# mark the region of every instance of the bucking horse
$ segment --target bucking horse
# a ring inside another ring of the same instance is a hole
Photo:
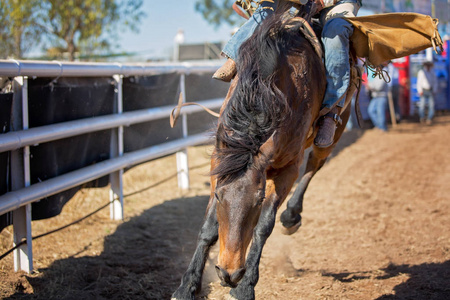
[[[230,294],[234,299],[255,299],[255,285],[259,278],[259,264],[263,248],[274,227],[277,211],[287,197],[298,177],[305,150],[312,147],[307,163],[306,170],[280,218],[286,234],[292,234],[300,228],[303,197],[307,187],[314,175],[324,164],[343,132],[350,114],[350,104],[346,107],[341,116],[343,123],[338,125],[333,146],[326,148],[319,148],[313,145],[320,109],[326,86],[325,70],[322,59],[308,37],[303,33],[304,19],[283,17],[275,13],[271,18],[265,20],[255,33],[241,46],[236,78],[232,82],[221,110],[216,130],[214,151],[211,158],[211,191],[204,221],[199,234],[196,250],[177,290],[172,294],[172,299],[194,299],[196,293],[200,291],[203,270],[211,247],[219,240],[220,249],[216,271],[222,285],[231,287]],[[352,83],[347,92],[347,104],[357,88]]]

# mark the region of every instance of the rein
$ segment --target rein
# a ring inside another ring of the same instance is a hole
[[[320,42],[316,34],[311,26],[304,18],[300,17],[297,16],[289,19],[286,21],[285,28],[289,29],[295,26],[291,23],[298,22],[302,23],[300,28],[299,26],[299,30],[303,35],[310,43],[313,47],[317,55],[322,59],[323,59],[324,55],[322,47]]]
[[[195,102],[191,102],[183,103],[183,99],[182,94],[181,92],[179,96],[178,105],[171,111],[170,118],[170,124],[172,128],[176,125],[177,120],[181,112],[181,108],[186,106],[195,105],[202,107],[204,110],[213,116],[218,118],[220,115],[205,106]]]

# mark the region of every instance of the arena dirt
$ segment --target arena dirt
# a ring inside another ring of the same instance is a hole
[[[403,122],[385,133],[373,129],[348,131],[344,135],[330,160],[314,178],[306,194],[303,216],[303,225],[297,233],[291,236],[282,236],[278,222],[264,249],[260,267],[260,279],[256,289],[256,299],[450,299],[450,115],[439,115],[432,126],[423,126],[413,120]],[[0,297],[4,299],[168,299],[178,285],[195,248],[197,234],[201,225],[209,193],[208,177],[210,146],[189,148],[191,175],[191,189],[185,192],[177,188],[175,157],[170,156],[140,166],[127,171],[124,176],[125,202],[125,221],[110,221],[107,207],[92,217],[61,231],[34,241],[34,272],[30,274],[14,273],[12,253],[0,262]],[[87,214],[108,202],[108,189],[83,189],[66,206],[60,216],[47,220],[33,221],[33,236],[60,227]],[[229,289],[221,287],[213,269],[217,256],[217,248],[213,248],[205,272],[203,288],[197,299],[223,299]],[[12,246],[12,228],[8,227],[0,233],[0,254]]]

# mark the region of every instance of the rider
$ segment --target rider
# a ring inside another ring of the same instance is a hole
[[[320,13],[320,22],[323,27],[322,38],[324,49],[327,86],[322,107],[331,110],[319,120],[319,129],[314,142],[317,147],[328,147],[333,143],[336,126],[336,123],[340,121],[340,113],[345,101],[344,95],[349,84],[350,80],[349,47],[349,39],[353,32],[353,28],[351,24],[345,21],[342,17],[352,17],[356,15],[361,5],[361,0],[313,0],[316,4]],[[228,58],[225,64],[214,73],[213,78],[228,82],[236,75],[236,63],[237,53],[240,46],[254,31],[259,26],[260,22],[273,13],[277,6],[279,0],[262,0],[260,5],[253,15],[249,19],[235,34],[225,46],[222,52]],[[292,2],[300,2],[297,0],[289,0]]]
[[[228,58],[224,65],[213,74],[213,78],[228,82],[232,80],[236,73],[236,60],[238,55],[238,51],[241,45],[249,38],[264,19],[273,14],[277,7],[279,0],[261,0],[260,4],[256,10],[231,38],[224,47],[222,51],[222,55]]]

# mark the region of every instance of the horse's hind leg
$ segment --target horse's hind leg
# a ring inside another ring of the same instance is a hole
[[[183,276],[181,284],[172,296],[172,299],[183,300],[188,299],[193,300],[195,294],[201,290],[201,284],[202,276],[205,265],[210,249],[216,242],[218,238],[218,223],[216,215],[216,201],[211,196],[208,206],[204,223],[200,231],[195,252],[186,272]]]
[[[328,156],[326,152],[324,154],[324,149],[314,148],[310,153],[308,159],[306,168],[304,173],[301,178],[300,182],[294,192],[294,193],[287,203],[286,209],[281,215],[280,219],[284,227],[283,234],[290,235],[296,232],[301,225],[301,213],[303,209],[303,200],[304,194],[311,180],[317,171],[322,167],[326,160]]]
[[[280,219],[284,228],[282,232],[283,234],[290,235],[296,232],[301,225],[301,213],[303,209],[303,198],[307,188],[311,180],[319,169],[323,166],[340,138],[344,130],[350,114],[350,106],[340,115],[343,121],[336,130],[335,139],[334,143],[330,147],[324,148],[319,148],[313,145],[313,149],[309,155],[305,171],[301,178],[300,182],[295,190],[293,195],[288,202],[286,210],[281,215]]]

